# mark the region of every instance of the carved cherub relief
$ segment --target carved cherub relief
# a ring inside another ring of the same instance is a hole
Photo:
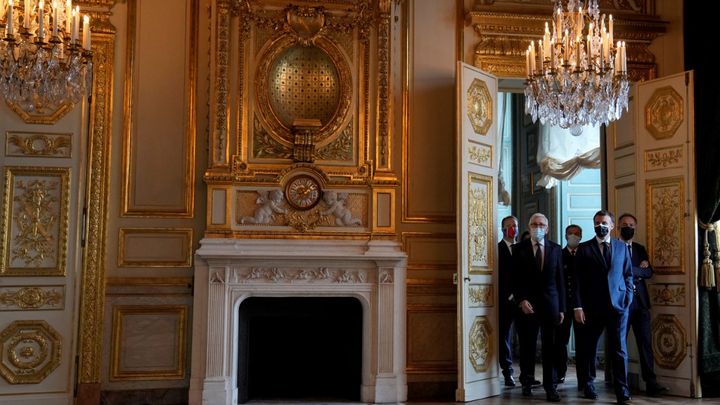
[[[338,193],[334,191],[325,191],[323,194],[323,199],[328,208],[320,213],[323,215],[335,215],[335,221],[337,226],[357,226],[362,225],[361,219],[352,217],[352,213],[345,205],[348,195],[347,193]]]
[[[287,210],[280,206],[283,200],[283,192],[278,189],[273,189],[275,190],[258,191],[259,196],[256,202],[257,206],[254,212],[254,216],[244,216],[241,220],[241,224],[269,224],[273,221],[274,214],[286,214]]]

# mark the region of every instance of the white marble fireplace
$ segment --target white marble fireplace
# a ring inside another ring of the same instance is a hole
[[[237,382],[239,341],[238,334],[238,310],[241,303],[249,297],[354,297],[362,304],[362,383],[358,388],[362,403],[388,403],[405,402],[407,395],[405,364],[405,283],[406,255],[402,252],[398,243],[390,241],[334,240],[247,240],[213,238],[202,240],[200,249],[196,252],[194,292],[192,359],[189,404],[226,405],[236,404],[238,400]]]

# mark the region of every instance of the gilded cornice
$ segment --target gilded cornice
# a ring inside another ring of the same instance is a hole
[[[479,39],[476,44],[474,62],[476,66],[502,77],[525,77],[524,53],[529,41],[541,39],[544,29],[544,24],[552,13],[553,4],[546,0],[532,0],[522,1],[514,0],[482,1],[478,0],[471,11],[466,14],[466,21],[472,25]],[[601,13],[612,13],[615,21],[615,38],[627,41],[629,73],[632,80],[650,79],[655,76],[655,58],[648,47],[652,41],[666,31],[667,23],[653,14],[655,9],[654,0],[645,0],[639,5],[628,0],[600,0]]]

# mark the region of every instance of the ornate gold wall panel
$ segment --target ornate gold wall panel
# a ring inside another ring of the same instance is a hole
[[[189,228],[121,228],[119,232],[118,267],[191,267],[193,251],[193,230]]]
[[[12,311],[17,310],[21,311],[36,310],[62,310],[65,306],[65,285],[52,285],[50,286],[39,285],[35,286],[0,286],[0,311]]]
[[[41,320],[26,320],[24,321],[14,321],[0,333],[0,346],[2,350],[0,354],[0,374],[9,384],[36,384],[41,382],[54,370],[58,367],[61,361],[62,338],[58,332],[46,322]]]
[[[491,273],[495,266],[493,252],[496,250],[490,244],[493,239],[490,233],[494,231],[489,226],[494,222],[490,216],[493,192],[492,182],[492,178],[481,175],[475,175],[471,174],[468,180],[468,216],[467,220],[469,224],[468,245],[468,267],[471,273]]]
[[[474,321],[467,338],[470,346],[469,360],[474,369],[478,373],[487,371],[490,366],[489,361],[494,358],[493,354],[494,346],[493,342],[494,340],[493,330],[490,321],[484,316],[477,316]]]
[[[9,276],[64,276],[66,271],[67,240],[70,191],[70,168],[22,167],[5,166],[5,197],[3,201],[2,232],[0,236],[0,275]]]
[[[450,179],[455,179],[453,142],[455,138],[454,99],[455,62],[461,58],[453,46],[436,47],[437,43],[450,44],[456,41],[455,27],[451,30],[445,29],[441,31],[426,29],[436,23],[437,14],[443,15],[447,2],[425,2],[423,7],[434,6],[438,9],[430,9],[420,16],[411,15],[411,3],[406,1],[401,4],[403,17],[401,34],[402,58],[402,164],[401,219],[403,223],[452,223],[455,218],[455,184]],[[433,48],[433,53],[425,50]]]
[[[650,295],[653,305],[670,306],[677,306],[684,307],[686,304],[686,292],[685,285],[680,283],[671,283],[661,284],[657,283],[648,285]]]
[[[186,333],[188,306],[159,305],[155,306],[125,305],[118,305],[113,308],[112,325],[112,345],[110,372],[110,381],[155,380],[175,380],[184,378],[186,366]]]
[[[685,228],[684,224],[685,212],[684,181],[683,177],[673,177],[646,181],[646,193],[647,237],[649,257],[656,274],[680,274],[685,273],[684,263],[685,251]]]
[[[504,77],[522,78],[526,77],[524,52],[531,41],[542,39],[545,22],[550,20],[553,10],[553,2],[543,0],[497,0],[491,1],[475,0],[473,7],[467,14],[467,18],[473,26],[478,37],[475,47],[474,65],[497,76]],[[629,75],[632,81],[654,79],[657,70],[654,56],[648,48],[651,42],[666,30],[667,23],[655,16],[655,0],[647,0],[638,7],[636,2],[620,2],[600,1],[601,13],[612,14],[614,18],[614,35],[616,39],[627,41],[627,54]]]
[[[457,353],[455,330],[456,319],[454,306],[408,304],[407,313],[407,364],[406,369],[408,374],[456,373]]]
[[[124,89],[122,216],[192,217],[194,206],[196,109],[195,102],[197,67],[197,24],[195,16],[198,10],[198,0],[188,0],[182,5],[167,9],[164,0],[145,1],[129,0],[128,5],[127,46]],[[182,50],[186,52],[156,52],[165,48]],[[161,18],[162,24],[155,23],[160,19],[153,17]]]
[[[70,158],[72,147],[72,134],[66,133],[24,132],[18,132],[15,131],[6,133],[5,156],[11,157],[49,157]]]
[[[649,171],[676,168],[681,168],[684,161],[683,156],[683,152],[684,148],[683,145],[678,145],[670,147],[648,150],[644,151],[644,167],[645,171]]]
[[[652,345],[655,363],[660,367],[667,369],[677,369],[680,365],[687,355],[687,334],[679,319],[674,315],[666,314],[656,315],[652,323]]]

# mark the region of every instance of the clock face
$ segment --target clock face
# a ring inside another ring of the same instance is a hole
[[[292,179],[287,183],[285,193],[288,203],[294,208],[300,210],[306,210],[315,206],[320,200],[322,191],[321,191],[319,183],[313,177],[306,175],[301,175]]]

